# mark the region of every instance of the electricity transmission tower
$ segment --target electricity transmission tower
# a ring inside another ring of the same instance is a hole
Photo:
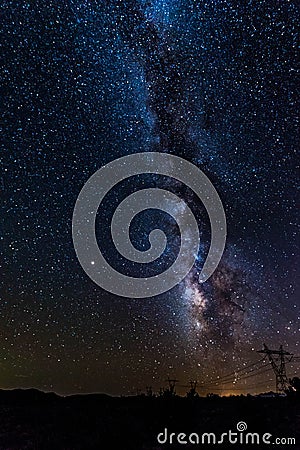
[[[277,393],[281,392],[285,393],[288,388],[289,384],[288,379],[286,373],[286,357],[290,356],[289,361],[291,361],[293,354],[283,350],[283,345],[280,346],[279,350],[270,350],[265,343],[264,345],[264,349],[257,352],[265,355],[269,357],[268,358],[270,362],[276,378],[276,389]]]
[[[198,396],[197,391],[196,392],[198,382],[196,381],[191,380],[190,383],[190,390],[191,391],[187,392],[187,397],[189,398],[193,398]]]
[[[146,386],[146,393],[147,397],[153,397],[153,395],[152,386]]]
[[[174,396],[176,394],[175,387],[176,383],[180,380],[172,379],[169,378],[169,376],[167,380],[166,380],[169,384],[169,388],[168,392],[170,396]]]

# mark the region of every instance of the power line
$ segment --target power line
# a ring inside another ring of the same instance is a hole
[[[272,370],[273,369],[269,367],[269,368],[266,369],[258,372],[257,373],[253,373],[243,378],[241,378],[241,382],[242,381],[246,379],[250,378],[254,376],[257,376]]]
[[[226,381],[222,382],[222,381],[217,384],[210,384],[202,385],[201,387],[205,389],[216,389],[217,386],[221,385],[225,385],[238,383],[252,377],[261,375],[262,374],[272,370],[272,367],[266,367],[270,364],[266,364],[261,367],[257,369],[245,374],[240,378],[238,380],[234,380]],[[264,370],[260,370],[263,369],[264,367]]]
[[[264,349],[258,353],[265,353],[270,361],[260,366],[257,365],[265,361],[265,358],[255,363],[253,363],[229,374],[208,383],[202,382],[201,387],[205,389],[220,390],[231,390],[235,389],[244,390],[234,386],[230,388],[229,387],[217,388],[220,385],[236,384],[253,377],[257,377],[273,370],[276,376],[276,388],[277,392],[285,392],[288,385],[288,381],[286,373],[286,363],[300,359],[297,355],[294,359],[292,354],[283,350],[282,346],[280,346],[279,350],[271,350],[264,344]],[[246,388],[250,390],[250,387]],[[263,383],[265,386],[266,382]]]
[[[218,378],[207,383],[203,382],[202,386],[206,385],[211,384],[223,383],[224,384],[232,382],[236,378],[238,374],[241,374],[239,378],[241,380],[244,376],[261,369],[269,365],[268,363],[262,366],[255,369],[254,368],[256,365],[263,362],[263,360],[260,360],[259,362],[246,366],[242,369],[232,372],[230,376],[229,375]],[[240,373],[250,368],[252,368],[253,369],[243,374]]]
[[[233,382],[237,378],[239,379],[236,381],[241,381],[245,379],[249,378],[253,376],[258,376],[263,373],[267,372],[269,370],[262,371],[260,370],[270,365],[268,363],[264,364],[260,367],[254,368],[256,366],[266,360],[264,358],[254,363],[252,363],[244,367],[221,377],[213,379],[212,381],[206,382],[205,381],[200,384],[200,387],[205,388],[210,386],[211,387],[215,385],[222,384],[228,384]],[[291,363],[295,360],[299,360],[300,358],[298,355],[285,363]],[[253,369],[243,374],[241,373],[248,369]],[[278,359],[279,361],[281,356],[279,354]],[[242,374],[238,377],[237,376],[238,374]]]
[[[259,364],[265,360],[263,359],[260,360],[254,363],[249,364],[246,366],[244,366],[244,367],[231,372],[226,375],[221,376],[223,377],[218,377],[210,381],[212,383],[217,382],[221,380],[226,379],[246,370],[249,368],[253,367]]]

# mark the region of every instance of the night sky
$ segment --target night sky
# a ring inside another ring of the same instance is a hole
[[[35,1],[3,0],[1,7],[1,109],[0,324],[0,388],[32,387],[64,394],[79,392],[104,392],[117,395],[133,394],[149,385],[157,392],[169,375],[180,380],[177,392],[184,394],[190,379],[197,379],[201,386],[199,393],[255,393],[275,388],[274,375],[264,361],[256,373],[249,366],[263,357],[255,352],[265,344],[276,349],[281,345],[299,357],[299,248],[297,238],[297,150],[299,146],[297,91],[297,26],[300,12],[295,1],[155,0],[78,1],[74,0]],[[108,162],[128,154],[150,151],[175,154],[195,164],[210,178],[221,197],[227,217],[228,233],[226,249],[218,269],[206,283],[199,285],[198,278],[210,241],[210,231],[207,213],[193,193],[185,186],[167,177],[144,175],[133,177],[117,185],[100,206],[97,217],[97,236],[99,245],[111,265],[124,273],[142,277],[159,273],[169,267],[178,252],[179,230],[173,218],[158,210],[148,210],[135,218],[130,229],[133,244],[142,251],[149,247],[148,234],[158,225],[169,236],[165,255],[148,267],[128,262],[116,252],[109,231],[110,221],[117,204],[136,190],[152,186],[168,189],[184,200],[194,212],[200,226],[201,246],[196,265],[181,283],[166,293],[152,298],[130,299],[115,296],[101,289],[85,274],[76,256],[72,239],[72,214],[80,190],[93,173]],[[288,376],[299,374],[299,361],[287,364]],[[215,384],[217,376],[223,377],[223,383]]]

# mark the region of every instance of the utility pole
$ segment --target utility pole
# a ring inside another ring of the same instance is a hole
[[[190,383],[190,390],[191,391],[187,392],[187,397],[189,398],[193,398],[198,396],[197,391],[196,392],[198,382],[193,380],[191,380]]]
[[[152,386],[146,386],[146,393],[147,397],[153,397],[153,395]]]
[[[280,346],[279,350],[270,350],[265,343],[264,345],[264,349],[257,352],[259,353],[267,355],[270,362],[276,378],[276,390],[278,394],[280,392],[285,393],[288,388],[289,384],[288,379],[286,373],[286,366],[285,364],[287,356],[290,356],[289,361],[291,361],[293,354],[283,350],[283,345]],[[277,355],[277,358],[274,356]]]
[[[175,387],[176,383],[180,380],[172,379],[170,379],[169,376],[167,380],[166,380],[169,384],[169,394],[170,396],[174,396],[176,394]]]

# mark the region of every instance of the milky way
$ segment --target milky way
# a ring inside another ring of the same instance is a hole
[[[296,230],[297,141],[296,28],[299,15],[296,2],[174,1],[53,1],[47,2],[4,1],[1,14],[3,50],[1,60],[2,83],[1,130],[1,265],[0,341],[1,345],[0,387],[32,386],[64,393],[102,391],[116,394],[131,393],[150,384],[157,391],[168,375],[177,377],[184,386],[190,379],[199,379],[205,393],[212,389],[211,380],[261,359],[256,352],[265,342],[276,349],[281,344],[290,352],[299,353],[299,293]],[[158,187],[170,190],[186,201],[200,224],[201,244],[196,266],[180,285],[160,297],[136,300],[118,298],[100,289],[82,271],[73,248],[71,233],[72,211],[80,190],[89,177],[104,164],[128,153],[155,151],[175,154],[197,165],[212,181],[223,201],[228,223],[228,241],[221,264],[209,281],[202,285],[197,281],[210,243],[210,227],[204,207],[187,187],[166,177],[139,176],[124,182],[108,195],[98,213],[97,236],[106,258],[119,270],[139,277],[159,273],[171,264],[178,252],[178,227],[171,217],[159,211],[142,212],[131,224],[132,243],[140,250],[147,249],[149,232],[158,225],[169,236],[165,255],[147,268],[129,263],[116,252],[109,234],[110,219],[118,203],[136,189]],[[215,386],[216,390],[250,392],[274,388],[273,374],[269,372],[256,380]],[[299,369],[296,363],[288,367],[290,377]]]

